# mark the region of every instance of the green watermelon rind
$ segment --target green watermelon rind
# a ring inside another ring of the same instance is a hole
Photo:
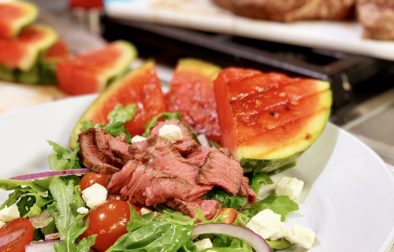
[[[252,156],[245,155],[248,151],[241,153],[237,152],[236,155],[240,162],[245,172],[260,172],[275,173],[279,170],[288,168],[294,166],[297,159],[300,156],[317,140],[324,130],[329,120],[331,113],[332,97],[332,93],[330,89],[330,85],[328,82],[318,81],[324,86],[328,88],[324,90],[320,90],[320,94],[322,99],[320,105],[323,106],[323,110],[317,114],[317,119],[313,120],[314,131],[309,140],[304,142],[297,146],[289,146],[295,148],[288,148],[288,145],[283,148],[278,148],[278,150],[263,156],[257,158],[255,154]]]
[[[123,78],[121,78],[108,87],[105,91],[100,94],[85,111],[79,119],[74,127],[70,136],[69,143],[69,148],[75,149],[78,147],[78,143],[77,139],[79,134],[81,133],[82,123],[84,121],[90,121],[97,110],[100,106],[102,104],[109,98],[113,95],[114,92],[123,86],[140,73],[146,71],[146,69],[152,68],[156,67],[154,61],[149,61],[142,66],[130,72]]]
[[[119,47],[122,52],[122,56],[111,68],[104,71],[102,73],[98,78],[98,82],[99,82],[101,87],[106,87],[110,85],[115,81],[119,79],[127,73],[130,67],[130,64],[137,58],[138,54],[136,47],[132,44],[126,41],[119,40],[113,43],[117,47]]]
[[[27,2],[21,1],[15,1],[7,4],[10,4],[15,5],[19,7],[24,9],[24,10],[27,15],[22,19],[17,20],[12,26],[11,31],[11,36],[12,38],[16,38],[20,33],[23,29],[25,27],[32,23],[37,18],[38,14],[38,10],[36,6]]]
[[[27,53],[17,68],[22,71],[27,71],[34,67],[34,66],[38,61],[42,53],[55,43],[58,37],[56,33],[53,29],[48,26],[39,24],[36,24],[32,26],[39,29],[44,32],[45,37],[39,41],[37,41],[31,45],[30,46]]]
[[[197,73],[213,81],[217,76],[219,73],[221,69],[220,67],[211,63],[197,59],[193,58],[183,58],[178,61],[176,72],[177,71],[188,71]]]
[[[4,66],[0,66],[0,80],[11,82],[15,82],[16,80],[16,76],[15,69],[11,69]]]

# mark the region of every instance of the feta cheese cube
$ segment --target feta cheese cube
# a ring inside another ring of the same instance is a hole
[[[0,222],[0,228],[4,226],[5,224],[5,222],[1,221]]]
[[[82,191],[82,197],[86,204],[90,209],[92,209],[100,205],[106,201],[107,197],[107,189],[103,186],[97,183],[96,183]]]
[[[164,124],[159,130],[159,136],[165,138],[169,140],[173,143],[183,138],[181,130],[182,129],[177,126],[172,124]]]
[[[247,227],[265,239],[270,239],[275,240],[286,237],[286,230],[285,226],[281,221],[281,215],[274,213],[271,209],[266,209],[261,211],[256,215],[247,223]]]
[[[293,177],[284,177],[280,179],[280,181],[276,184],[275,193],[279,195],[285,195],[289,196],[290,199],[295,200],[301,195],[303,189],[304,183],[303,181]]]
[[[84,207],[80,207],[77,209],[77,213],[82,214],[80,215],[84,215],[88,214],[89,210],[88,208]]]
[[[148,208],[144,207],[143,206],[140,210],[141,215],[144,215],[152,212],[152,210]]]
[[[13,204],[12,206],[6,207],[1,210],[0,211],[0,221],[4,222],[8,222],[20,217],[19,209],[18,208],[16,204]]]
[[[309,249],[312,248],[314,242],[316,237],[316,235],[312,229],[303,226],[298,224],[297,224],[288,229],[288,230],[286,239],[295,244],[305,249]]]
[[[132,136],[131,143],[135,143],[145,141],[146,139],[147,138],[137,135],[136,134],[133,138]]]
[[[210,239],[208,238],[204,238],[206,239],[203,239],[199,241],[194,242],[194,244],[196,247],[196,251],[198,252],[208,248],[212,248],[213,246],[213,245]]]

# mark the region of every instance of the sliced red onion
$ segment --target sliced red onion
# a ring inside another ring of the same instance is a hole
[[[86,174],[89,170],[90,169],[82,168],[80,169],[76,169],[57,171],[46,171],[28,174],[12,177],[11,178],[11,179],[20,180],[28,180],[39,179],[53,176],[57,176],[76,175],[81,175]]]
[[[57,241],[41,241],[39,242],[33,242],[26,246],[25,251],[28,252],[55,252],[54,245],[59,242]]]
[[[256,252],[272,252],[270,247],[263,238],[255,233],[251,230],[240,226],[228,224],[200,224],[195,226],[192,233],[193,237],[196,237],[203,234],[218,234],[230,236],[236,238],[243,240],[249,244]]]
[[[209,146],[209,141],[207,137],[205,136],[207,135],[201,134],[197,136],[198,141],[199,141],[202,146],[209,147],[210,145]]]

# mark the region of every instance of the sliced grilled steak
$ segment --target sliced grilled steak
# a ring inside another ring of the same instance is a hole
[[[177,126],[181,129],[182,135],[182,140],[178,141],[174,143],[173,144],[176,150],[184,156],[188,155],[194,151],[199,148],[199,143],[194,139],[192,134],[190,130],[184,125],[178,121],[176,120],[169,120],[164,122],[160,122],[153,128],[151,132],[151,136],[158,136],[159,134],[159,129],[164,125],[173,124]]]
[[[124,161],[115,155],[112,151],[110,147],[109,142],[111,139],[116,139],[111,135],[107,133],[102,129],[96,129],[95,132],[95,141],[99,151],[99,155],[100,159],[104,161],[104,162],[112,165],[116,167],[122,167],[125,163]]]
[[[251,202],[253,205],[256,201],[256,193],[250,188],[249,183],[249,179],[247,177],[243,177],[242,180],[241,184],[240,193],[241,195],[246,197],[250,203]]]
[[[201,210],[205,217],[205,218],[210,219],[212,218],[220,211],[221,207],[219,202],[215,200],[199,199],[192,201],[185,201],[177,199],[173,200],[166,203],[169,207],[179,211],[189,216],[195,216],[199,208]]]
[[[240,192],[242,178],[243,174],[243,170],[239,163],[235,160],[227,157],[223,153],[216,149],[212,149],[209,153],[206,161],[200,170],[197,180],[198,184],[208,185],[212,185],[217,186],[223,188],[227,192],[234,195]]]
[[[394,40],[394,0],[359,0],[357,5],[358,17],[360,21],[364,27],[364,37],[381,40]]]
[[[81,159],[83,164],[88,168],[93,171],[100,173],[109,174],[114,174],[120,170],[116,167],[103,161],[100,157],[102,156],[96,144],[95,137],[95,129],[89,129],[79,135],[79,142],[81,150]]]
[[[354,6],[356,0],[213,0],[217,5],[228,10],[229,10],[238,15],[257,19],[261,19],[285,22],[290,22],[300,20],[311,20],[315,19],[334,20],[344,19],[353,14]]]

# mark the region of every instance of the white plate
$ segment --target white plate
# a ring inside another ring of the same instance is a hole
[[[310,227],[316,231],[318,239],[317,246],[310,251],[339,252],[369,252],[384,251],[391,247],[394,236],[394,180],[387,167],[380,158],[365,145],[349,134],[329,124],[324,133],[320,138],[300,159],[296,168],[287,171],[286,173],[302,179],[306,182],[306,190],[300,211],[288,218],[288,223],[300,223]],[[88,96],[79,98],[70,99],[39,106],[31,109],[0,117],[0,177],[4,178],[33,171],[48,169],[47,157],[51,150],[45,140],[53,140],[66,146],[71,129],[78,118],[94,97]]]
[[[109,16],[126,20],[139,20],[202,30],[242,36],[309,47],[328,49],[347,52],[390,60],[394,60],[394,41],[379,41],[364,39],[362,37],[362,28],[360,24],[356,22],[331,22],[321,21],[299,22],[287,24],[267,21],[260,21],[236,16],[215,6],[210,0],[106,0],[106,12]]]

